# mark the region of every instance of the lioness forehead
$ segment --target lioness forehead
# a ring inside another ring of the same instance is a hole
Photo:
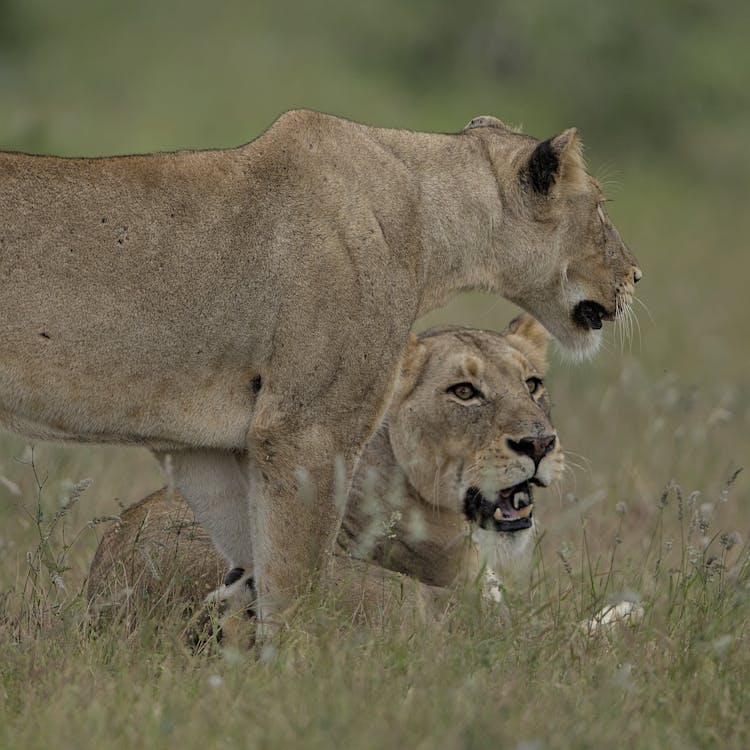
[[[458,378],[472,378],[481,379],[496,371],[500,377],[509,377],[509,367],[515,372],[535,371],[533,366],[521,351],[510,344],[504,336],[489,332],[461,331],[437,335],[431,338],[428,343],[432,355],[426,364],[433,376],[449,375]]]

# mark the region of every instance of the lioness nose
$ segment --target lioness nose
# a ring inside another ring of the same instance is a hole
[[[524,437],[517,441],[507,439],[506,442],[509,448],[517,453],[530,457],[536,465],[553,449],[556,443],[556,435],[549,435],[540,437]]]
[[[633,274],[634,283],[638,283],[641,279],[643,275],[642,270],[638,267],[634,267]]]

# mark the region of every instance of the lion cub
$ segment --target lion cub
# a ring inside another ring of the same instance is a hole
[[[564,459],[556,432],[550,421],[550,401],[541,378],[545,374],[548,334],[536,320],[522,313],[502,334],[458,327],[433,329],[413,340],[386,417],[367,446],[357,469],[333,564],[335,585],[359,584],[351,597],[352,607],[415,606],[444,606],[444,590],[461,580],[473,580],[484,570],[487,595],[498,598],[497,577],[527,564],[533,547],[533,486],[547,486],[560,475]],[[155,602],[173,593],[199,604],[217,585],[225,566],[179,493],[164,488],[127,509],[101,540],[90,570],[87,595],[94,609],[132,595]],[[225,587],[233,586],[239,576],[233,571],[226,576]]]

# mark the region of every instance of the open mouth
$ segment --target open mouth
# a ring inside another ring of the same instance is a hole
[[[493,500],[487,499],[477,487],[471,487],[467,490],[464,500],[464,514],[468,520],[478,524],[481,528],[505,532],[515,532],[530,528],[532,524],[533,495],[531,485],[528,480],[512,487],[506,488],[498,492]]]
[[[614,319],[614,315],[606,310],[604,306],[592,300],[583,300],[576,305],[573,311],[573,319],[577,325],[587,330],[598,330],[602,328],[604,320],[610,321]]]

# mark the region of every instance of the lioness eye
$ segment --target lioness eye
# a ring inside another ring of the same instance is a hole
[[[446,390],[451,393],[461,400],[467,401],[473,398],[481,396],[481,392],[470,383],[464,382],[451,386]]]
[[[541,389],[543,385],[543,381],[537,377],[529,377],[525,382],[530,394],[533,395],[537,394]]]

